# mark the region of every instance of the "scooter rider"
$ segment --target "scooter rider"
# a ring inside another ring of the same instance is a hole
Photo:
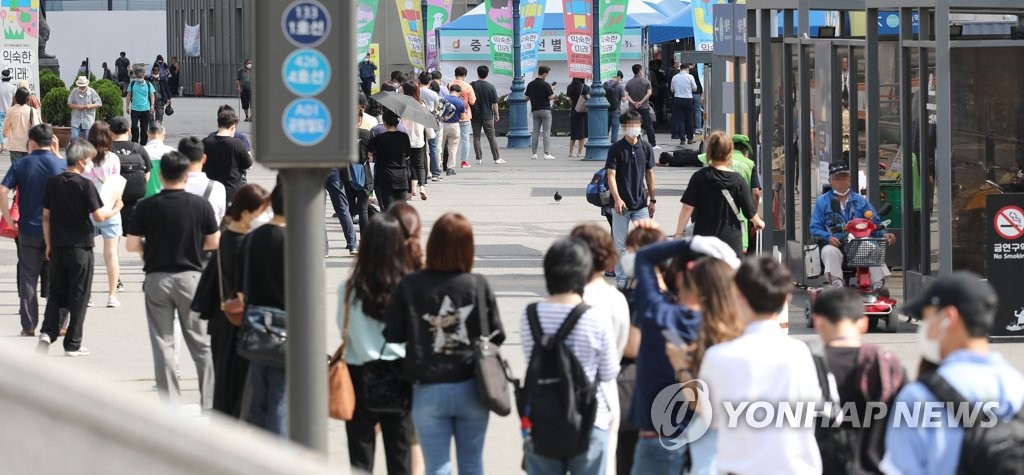
[[[844,231],[832,232],[837,227],[842,229],[848,221],[858,218],[868,218],[867,212],[871,212],[870,219],[878,226],[882,221],[876,210],[866,198],[850,189],[850,170],[847,163],[841,160],[833,162],[829,165],[829,182],[832,189],[824,193],[816,200],[812,213],[810,225],[811,234],[821,245],[821,258],[829,285],[836,287],[844,287],[842,266],[844,261],[843,248]],[[873,291],[881,289],[884,284],[884,280],[890,273],[887,266],[869,268]],[[890,246],[895,243],[895,236],[886,229],[873,232],[872,237],[884,237]],[[838,213],[833,212],[831,203],[833,198],[838,199],[842,212]]]

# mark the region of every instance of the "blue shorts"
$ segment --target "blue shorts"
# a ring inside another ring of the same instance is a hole
[[[93,222],[96,235],[103,236],[103,239],[111,239],[120,238],[122,235],[122,222],[120,214],[117,214],[107,220],[96,224],[92,217],[89,218]]]

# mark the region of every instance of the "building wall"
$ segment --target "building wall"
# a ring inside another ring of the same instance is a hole
[[[56,56],[60,62],[60,77],[67,84],[73,81],[83,60],[90,59],[91,71],[98,77],[102,76],[101,62],[107,62],[109,67],[114,71],[114,62],[122,50],[133,63],[152,64],[157,54],[162,54],[168,59],[165,11],[48,11],[47,20],[52,32],[47,47],[47,52]]]
[[[380,0],[378,7],[377,19],[374,30],[372,42],[380,44],[380,60],[378,81],[382,78],[387,79],[391,71],[398,70],[406,72],[411,71],[412,67],[407,54],[400,24],[398,20],[398,9],[396,0]],[[453,21],[472,9],[481,4],[483,0],[454,0],[451,18]],[[417,4],[421,0],[411,0]]]
[[[185,95],[193,94],[195,82],[201,83],[206,96],[236,96],[235,81],[237,70],[242,66],[244,59],[253,57],[252,0],[167,0],[166,22],[164,27],[169,56],[177,56],[182,62],[181,84]],[[188,57],[184,55],[183,35],[185,24],[191,25],[200,24],[201,46],[200,57]],[[262,66],[254,62],[254,67]]]

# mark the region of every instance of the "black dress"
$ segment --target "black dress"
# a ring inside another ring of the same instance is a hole
[[[581,140],[587,138],[588,134],[588,129],[587,112],[576,112],[576,105],[579,100],[586,100],[585,96],[589,94],[590,90],[589,86],[584,84],[580,88],[575,85],[571,85],[567,91],[570,101],[571,106],[570,113],[570,140]]]
[[[236,336],[238,328],[231,324],[222,312],[218,311],[209,319],[208,330],[211,337],[211,348],[215,377],[213,409],[237,418],[241,415],[243,393],[250,363],[236,352]],[[236,278],[242,256],[242,245],[245,235],[229,230],[222,231],[220,242],[221,263],[224,279],[223,285],[225,299],[233,296],[240,285]]]

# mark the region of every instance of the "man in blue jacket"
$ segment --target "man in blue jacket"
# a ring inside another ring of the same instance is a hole
[[[848,221],[858,218],[869,218],[878,226],[881,220],[876,210],[866,198],[850,189],[851,184],[849,167],[843,160],[829,164],[829,182],[832,189],[826,192],[816,200],[812,213],[810,227],[812,237],[818,241],[821,246],[821,257],[828,283],[836,288],[844,285],[842,277],[843,253],[843,240],[846,235],[845,226]],[[884,280],[889,274],[888,267],[882,266],[870,268],[873,289],[878,290],[883,286]],[[895,236],[886,230],[878,230],[873,233],[872,237],[884,237],[890,246],[895,243]],[[832,212],[831,205],[832,198],[839,199],[841,212]]]

